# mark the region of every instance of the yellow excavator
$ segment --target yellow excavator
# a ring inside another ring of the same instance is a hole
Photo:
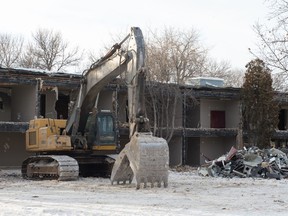
[[[149,129],[149,121],[146,116],[144,103],[145,79],[145,45],[141,29],[137,27],[132,27],[130,32],[119,44],[115,44],[107,54],[94,63],[83,74],[78,97],[72,112],[67,120],[42,118],[30,120],[29,128],[26,132],[26,150],[36,154],[28,158],[22,163],[22,177],[28,179],[45,179],[74,180],[78,178],[79,174],[84,176],[97,174],[110,176],[111,183],[131,183],[135,177],[137,190],[143,184],[145,188],[148,183],[154,185],[167,187],[168,183],[169,151],[167,142],[162,138],[153,136]],[[126,144],[120,153],[117,152],[117,128],[113,112],[97,110],[97,106],[100,92],[105,86],[120,74],[124,75],[128,88],[128,104],[129,120],[130,142]],[[122,50],[123,43],[128,40],[128,48]]]

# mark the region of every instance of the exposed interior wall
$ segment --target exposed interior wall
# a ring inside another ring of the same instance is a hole
[[[40,116],[45,117],[43,118],[63,119],[67,119],[69,114],[69,110],[70,100],[71,96],[70,96],[69,92],[63,91],[56,91],[52,89],[50,90],[41,91],[40,102]]]
[[[241,115],[240,105],[240,101],[238,100],[230,100],[225,102],[226,125],[226,128],[238,128],[239,126]]]
[[[182,127],[183,123],[183,104],[181,99],[177,99],[179,100],[177,104],[176,103],[175,118],[175,127]]]
[[[169,155],[170,163],[169,161],[170,166],[182,165],[182,138],[179,136],[174,136],[169,143]]]
[[[228,152],[232,146],[236,144],[236,138],[230,137],[203,137],[201,138],[200,139],[200,153],[202,153],[209,158],[212,159],[212,160],[217,158]],[[205,160],[202,156],[200,159],[200,164],[204,164],[205,162]]]
[[[200,138],[198,137],[188,137],[190,138],[186,138],[186,165],[195,166],[201,165],[200,164]]]
[[[45,117],[48,118],[56,119],[57,117],[57,113],[55,109],[55,105],[57,100],[57,92],[52,90],[47,90],[49,91],[45,91],[46,98],[45,103],[45,111],[46,109]]]
[[[225,137],[223,140],[223,145],[225,145],[224,150],[225,148],[225,152],[224,153],[228,152],[230,150],[232,146],[236,147],[237,141],[236,137]]]
[[[55,108],[57,115],[57,119],[67,119],[68,117],[68,112],[70,100],[70,96],[69,93],[67,93],[59,92],[58,99],[55,104]]]
[[[17,167],[21,167],[22,162],[30,155],[25,149],[25,134],[23,133],[15,133],[17,132],[12,133],[4,132],[0,132],[0,167],[12,167],[10,166]]]
[[[9,89],[5,90],[6,89],[0,89],[0,121],[11,121],[11,91]]]
[[[239,126],[240,116],[240,108],[239,101],[227,100],[215,100],[201,99],[200,102],[200,116],[201,128],[210,128],[211,122],[211,111],[225,111],[225,127],[228,128],[235,128]]]
[[[201,126],[200,121],[200,105],[198,104],[192,107],[187,107],[186,110],[186,127],[189,128],[199,128]]]
[[[11,120],[17,122],[27,122],[35,117],[36,113],[35,112],[36,103],[37,99],[36,92],[36,86],[22,86],[18,85],[20,86],[14,86],[12,87],[11,106]]]
[[[225,105],[222,101],[216,100],[201,99],[200,102],[200,120],[201,128],[210,128],[210,118],[211,118],[210,114],[211,110],[214,110],[221,111],[225,110]]]

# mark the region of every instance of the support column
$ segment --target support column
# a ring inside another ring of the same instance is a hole
[[[187,155],[186,154],[187,150],[186,141],[186,92],[183,93],[182,106],[183,113],[182,118],[182,129],[183,127],[182,134],[182,165],[186,165],[186,159]]]
[[[43,82],[44,81],[40,78],[36,78],[36,92],[35,90],[36,98],[35,96],[36,100],[35,113],[35,117],[37,117],[37,119],[40,115],[40,108],[41,94],[40,92],[42,88]]]

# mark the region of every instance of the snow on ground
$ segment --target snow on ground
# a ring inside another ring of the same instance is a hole
[[[21,178],[20,170],[0,170],[0,216],[20,215],[39,215],[43,216],[54,215],[122,215],[135,215],[139,216],[146,215],[166,215],[164,216],[173,215],[222,216],[237,215],[242,216],[250,215],[254,216],[271,215],[288,215],[288,180],[240,178],[235,178],[231,179],[223,178],[204,177],[198,176],[195,170],[190,170],[183,172],[169,171],[169,184],[168,188],[149,187],[138,190],[135,189],[135,181],[130,185],[111,185],[109,179],[99,178],[81,178],[77,181],[60,182],[55,180],[45,181],[35,181],[25,180]]]

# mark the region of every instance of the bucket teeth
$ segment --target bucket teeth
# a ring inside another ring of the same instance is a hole
[[[145,189],[149,183],[153,188],[156,184],[160,188],[162,181],[164,187],[168,187],[168,178],[169,156],[168,143],[162,138],[155,137],[150,133],[137,133],[133,135],[130,141],[120,153],[114,164],[111,175],[111,183],[117,182],[117,184],[129,182],[130,184],[135,177],[136,182],[136,189],[140,188],[142,183]]]

